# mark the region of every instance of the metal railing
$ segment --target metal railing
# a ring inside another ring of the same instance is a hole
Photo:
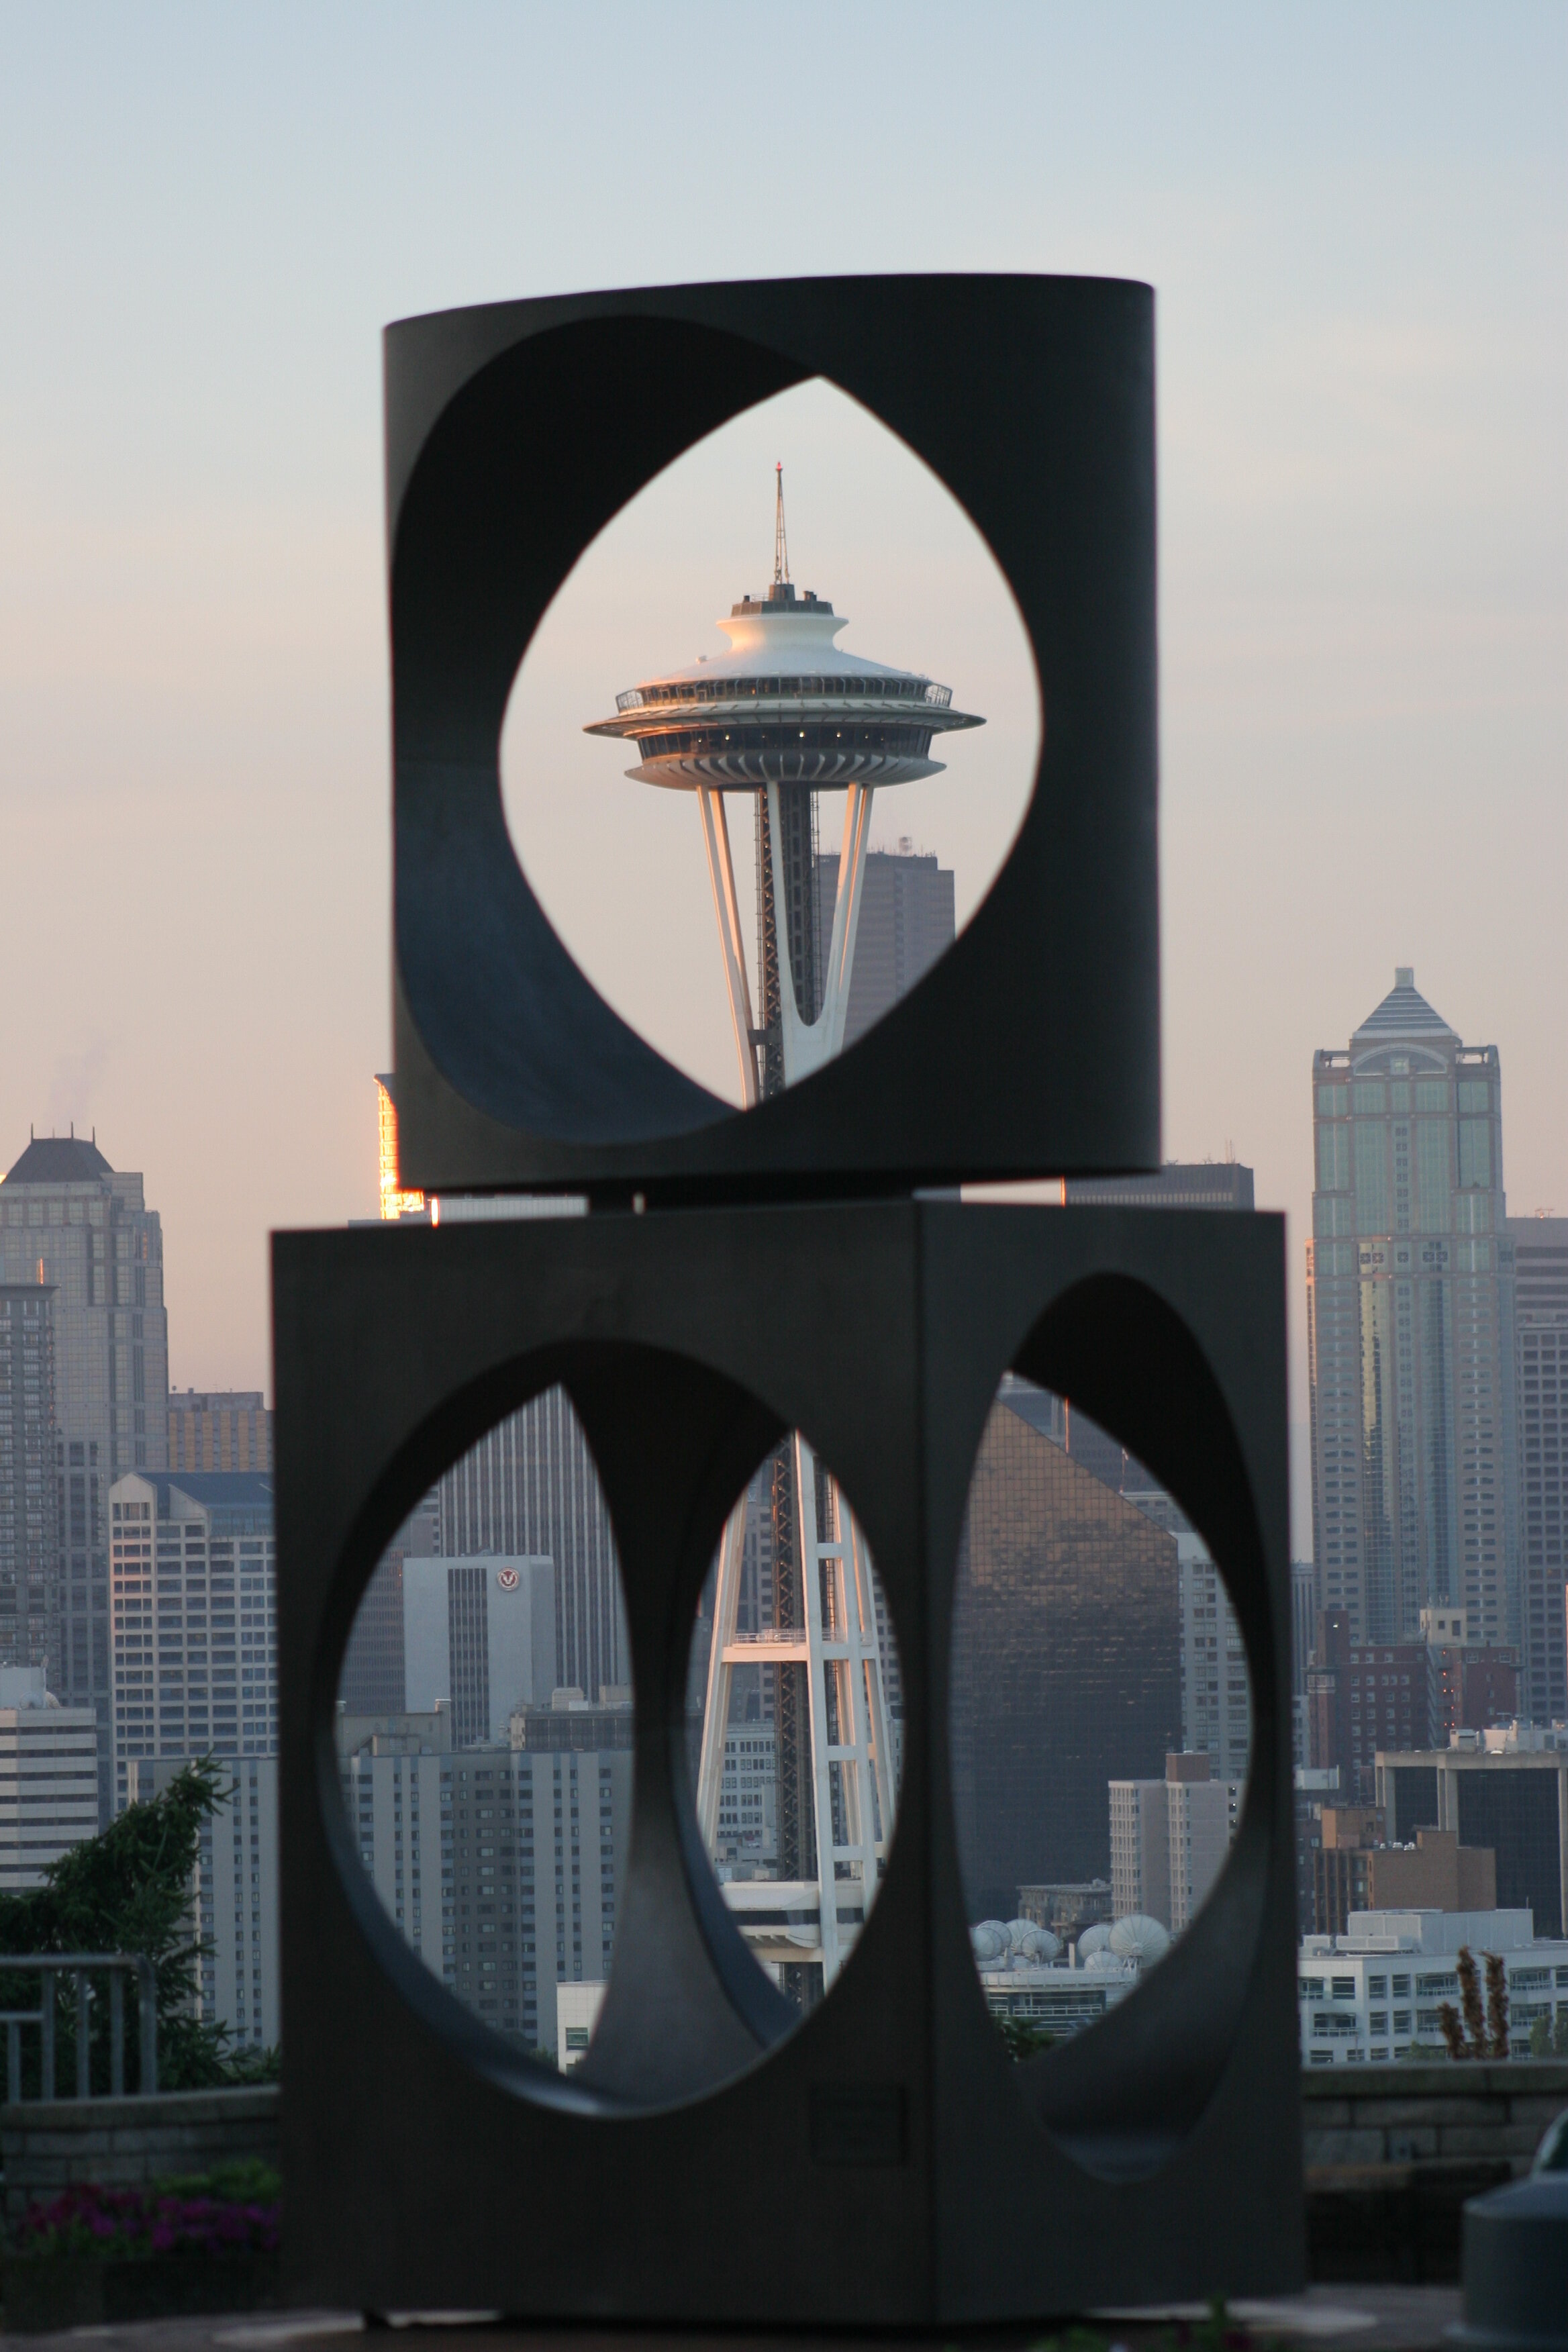
[[[40,2006],[36,2010],[0,2010],[0,2021],[6,2031],[6,2098],[13,2105],[22,2100],[22,2028],[36,2024],[40,2030],[39,2097],[47,2101],[56,2097],[57,1979],[68,1973],[75,1979],[76,2097],[90,2097],[91,2026],[92,1998],[88,1979],[89,1971],[103,1970],[109,1973],[110,2097],[125,2096],[124,1975],[133,1973],[138,1980],[140,2090],[144,2096],[157,2091],[157,2016],[156,1979],[153,1961],[144,1954],[80,1953],[61,1955],[0,1956],[0,1972],[40,1974]]]

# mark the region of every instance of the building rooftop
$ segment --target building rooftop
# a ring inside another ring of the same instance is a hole
[[[157,1494],[159,1517],[168,1517],[170,1491],[177,1492],[200,1507],[211,1510],[234,1509],[272,1509],[274,1485],[271,1472],[155,1472],[140,1469],[121,1474],[126,1477],[134,1477],[153,1487]]]
[[[1521,1907],[1477,1912],[1445,1912],[1428,1908],[1351,1913],[1347,1932],[1338,1936],[1312,1935],[1301,1938],[1302,1957],[1329,1958],[1337,1953],[1408,1951],[1432,1955],[1455,1955],[1465,1946],[1479,1951],[1519,1950],[1542,1939],[1536,1938],[1532,1911]]]
[[[90,1181],[111,1171],[110,1165],[92,1141],[73,1137],[34,1138],[3,1180],[7,1183],[56,1183]]]
[[[1446,1039],[1459,1042],[1456,1034],[1415,988],[1413,968],[1400,967],[1396,968],[1394,988],[1353,1034],[1351,1042],[1352,1047],[1409,1039],[1423,1040]]]

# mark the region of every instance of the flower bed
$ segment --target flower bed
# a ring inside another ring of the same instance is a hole
[[[164,2182],[144,2191],[75,2185],[49,2202],[36,2201],[15,2227],[5,2263],[4,2291],[5,2330],[33,2332],[170,2315],[259,2308],[276,2303],[279,2268],[279,2215],[277,2178],[258,2166],[230,2168],[239,2178]]]

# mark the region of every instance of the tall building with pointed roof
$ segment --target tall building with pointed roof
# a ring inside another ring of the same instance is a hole
[[[167,1321],[163,1300],[161,1222],[146,1205],[142,1174],[113,1170],[95,1142],[73,1136],[33,1138],[0,1184],[0,1283],[52,1286],[54,1297],[55,1449],[58,1600],[58,1696],[71,1707],[93,1706],[99,1717],[100,1805],[106,1821],[110,1809],[113,1719],[110,1683],[109,1489],[127,1471],[163,1471],[168,1438]]]
[[[1315,1559],[1321,1607],[1348,1612],[1352,1640],[1360,1644],[1419,1640],[1421,1609],[1446,1604],[1466,1611],[1473,1639],[1517,1645],[1521,1633],[1512,1464],[1511,1386],[1499,1257],[1504,1230],[1499,1054],[1494,1046],[1468,1047],[1415,989],[1412,969],[1398,968],[1393,989],[1342,1049],[1317,1052],[1312,1071],[1316,1184],[1308,1275]]]

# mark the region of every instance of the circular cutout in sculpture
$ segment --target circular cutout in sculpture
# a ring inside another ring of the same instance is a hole
[[[950,491],[858,404],[819,380],[764,402],[697,444],[629,504],[583,556],[539,626],[513,688],[502,745],[502,790],[521,863],[559,935],[602,996],[673,1063],[739,1105],[780,1090],[866,1033],[937,961],[982,899],[1012,845],[1032,790],[1039,753],[1039,689],[1023,625],[996,562]],[[781,513],[787,485],[794,527],[793,558]]]
[[[1176,1950],[1222,1875],[1239,1822],[1250,1759],[1252,1698],[1241,1633],[1219,1570],[1176,1501],[1113,1436],[1061,1397],[1009,1375],[992,1408],[972,1479],[955,1589],[951,1706],[955,1808],[972,1949],[985,2003],[1015,2059],[1033,2059],[1104,2021]]]
[[[335,1729],[342,1795],[362,1865],[391,1925],[456,2000],[515,2051],[569,2073],[585,2057],[610,1974],[631,1822],[634,1722],[628,1646],[616,1547],[597,1473],[572,1402],[559,1387],[535,1398],[490,1429],[429,1491],[384,1553],[363,1595],[342,1664]]]

